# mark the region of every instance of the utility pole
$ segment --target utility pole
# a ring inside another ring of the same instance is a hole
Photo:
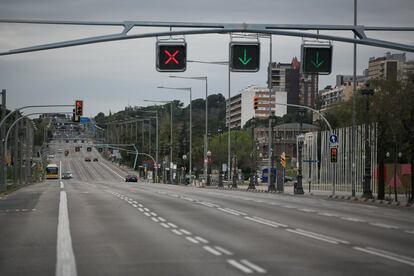
[[[3,138],[4,140],[6,127],[7,126],[3,125],[0,128],[0,157],[1,155],[0,162],[0,191],[6,191],[7,189],[7,183],[5,169],[5,161],[3,157],[6,155],[4,154],[7,149],[4,148],[4,143]],[[6,116],[6,90],[3,89],[1,92],[2,99],[1,112],[1,120],[3,120]]]
[[[29,184],[31,181],[31,168],[30,164],[31,152],[31,128],[29,124],[29,119],[25,120],[26,138],[25,136],[26,142],[26,152],[25,150],[26,157],[25,162],[26,180],[26,184]]]
[[[13,174],[14,184],[17,185],[18,185],[18,164],[20,163],[19,160],[19,123],[18,123],[15,128],[14,137],[14,144],[13,163]],[[16,116],[16,120],[18,120],[20,114],[16,113],[15,118]]]
[[[369,97],[373,95],[374,94],[374,90],[370,89],[362,89],[361,94],[366,96],[366,107],[365,112],[366,110],[365,119],[365,160],[364,177],[363,190],[363,194],[362,196],[366,198],[373,198],[371,187],[371,149],[370,140],[371,142],[370,134],[370,130],[369,107]]]

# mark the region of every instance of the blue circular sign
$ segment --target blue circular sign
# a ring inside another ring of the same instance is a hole
[[[336,134],[331,134],[329,139],[332,144],[334,144],[338,143],[338,138]]]

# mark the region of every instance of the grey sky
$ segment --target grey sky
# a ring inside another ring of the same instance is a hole
[[[31,53],[0,57],[0,87],[8,90],[8,108],[29,104],[54,103],[71,103],[75,99],[84,99],[86,115],[94,115],[98,112],[118,111],[127,105],[147,105],[142,99],[166,100],[179,99],[188,103],[188,96],[183,93],[156,89],[157,85],[172,86],[193,86],[194,98],[204,97],[203,82],[168,79],[168,73],[160,73],[155,70],[155,38],[88,45]],[[15,19],[96,20],[116,21],[129,20],[219,22],[337,24],[353,24],[353,0],[211,0],[207,1],[193,0],[177,1],[157,0],[147,1],[127,0],[123,1],[89,0],[55,1],[51,0],[0,0],[0,18]],[[121,28],[0,24],[0,51],[32,45],[90,36],[118,32]],[[358,24],[384,26],[414,26],[414,0],[359,0]],[[207,60],[227,60],[229,35],[186,36],[188,47],[188,59]],[[227,74],[225,66],[194,64],[188,64],[183,76],[208,76],[210,92],[227,94]],[[321,77],[320,88],[328,84],[334,84],[336,74],[352,74],[352,45],[341,43],[334,43],[333,74]],[[262,39],[261,71],[253,74],[239,73],[232,73],[232,94],[251,84],[266,86],[266,64],[268,60],[268,39]],[[300,57],[301,38],[273,36],[273,62],[289,62],[295,56]],[[367,65],[369,56],[381,56],[388,50],[360,45],[358,59],[358,75]],[[400,42],[414,44],[414,33],[375,33],[376,37],[390,39]],[[135,29],[134,33],[148,30]]]

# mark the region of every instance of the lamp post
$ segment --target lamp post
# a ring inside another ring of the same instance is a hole
[[[302,150],[304,141],[303,128],[303,120],[305,113],[304,109],[300,109],[299,112],[300,124],[299,135],[297,136],[298,144],[298,168],[297,181],[297,185],[295,189],[294,187],[294,194],[304,194],[303,186],[302,179],[303,181],[302,168]]]
[[[171,76],[170,77],[170,78],[174,78],[187,79],[205,81],[205,125],[204,144],[204,179],[207,179],[207,164],[206,159],[207,161],[208,141],[207,143],[208,135],[208,80],[207,76],[195,77],[172,76]]]
[[[185,154],[183,154],[182,159],[183,159],[182,174],[182,183],[185,184],[186,184],[186,165],[187,155]]]
[[[273,139],[273,125],[275,120],[274,116],[269,116],[269,134],[270,132],[269,139],[269,145],[268,156],[269,160],[268,179],[268,191],[276,191],[275,182],[274,184],[274,179],[272,176],[273,163],[274,159]]]
[[[207,155],[207,184],[205,185],[210,186],[211,182],[211,151],[209,150],[206,155]]]
[[[252,139],[251,146],[251,166],[253,167],[250,178],[248,189],[252,189],[252,190],[256,189],[255,184],[256,173],[255,158],[255,141],[254,137],[255,123],[256,123],[255,118],[252,118],[251,121],[251,141]]]
[[[369,96],[372,96],[374,94],[374,90],[368,88],[366,89],[362,89],[361,92],[362,95],[366,96],[365,119],[365,159],[364,174],[363,193],[362,197],[367,198],[373,198],[371,187],[371,154],[370,131],[369,108]]]
[[[190,117],[189,122],[190,126],[189,133],[189,167],[190,181],[191,184],[192,180],[192,88],[190,87],[171,87],[159,86],[156,88],[163,89],[172,90],[185,91],[189,92],[190,100]]]
[[[219,166],[219,172],[218,187],[220,187],[220,188],[224,186],[223,183],[223,176],[222,163],[220,159]],[[219,145],[221,145],[221,138],[222,130],[220,129],[218,129],[219,139]]]
[[[173,181],[172,167],[173,157],[173,130],[172,132],[173,126],[173,101],[165,101],[147,100],[143,100],[146,102],[165,103],[169,103],[170,105],[170,165],[169,163],[170,171],[170,183],[174,182]]]

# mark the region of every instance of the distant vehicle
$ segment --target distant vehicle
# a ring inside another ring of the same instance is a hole
[[[90,152],[92,151],[92,147],[87,147],[87,151]]]
[[[53,159],[55,156],[52,154],[50,154],[46,157],[49,159]]]
[[[75,147],[75,151],[78,152],[80,151],[80,147]]]
[[[58,152],[62,152],[63,151],[60,147],[58,150]]]
[[[69,150],[65,150],[65,156],[68,156],[69,154]]]
[[[91,158],[89,157],[85,157],[84,161],[87,162],[91,162]]]
[[[98,162],[98,158],[96,157],[94,158],[93,159],[94,162]]]
[[[138,181],[138,177],[135,175],[127,175],[125,178],[125,182],[136,182]]]
[[[71,179],[73,176],[71,172],[63,172],[62,175],[62,179]]]
[[[48,164],[45,170],[46,174],[46,179],[58,179],[59,168],[58,167],[56,164]]]

